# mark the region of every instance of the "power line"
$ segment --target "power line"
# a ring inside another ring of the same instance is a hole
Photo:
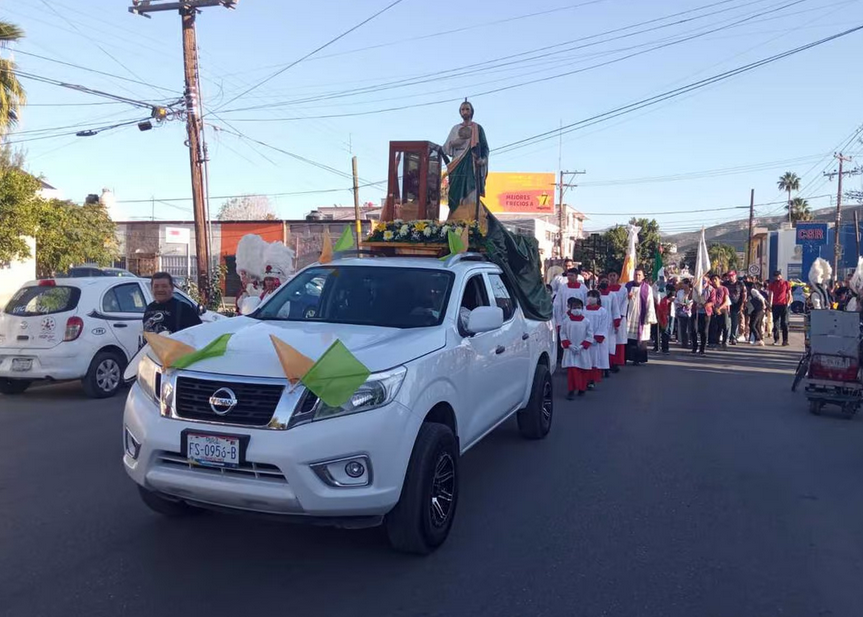
[[[554,130],[548,131],[507,144],[496,149],[495,152],[511,150],[556,137],[560,134],[572,132],[597,123],[672,99],[692,91],[720,82],[791,56],[849,35],[863,29],[863,24],[830,36],[766,58],[736,68],[662,93],[579,121]]]
[[[220,106],[215,110],[217,111],[241,98],[295,66],[341,39],[402,2],[404,0],[394,0],[393,2],[364,20],[338,35],[312,51],[293,62],[278,70]]]
[[[344,188],[315,190],[271,193],[251,193],[256,196],[269,197],[297,196],[304,195],[325,194],[329,193],[348,192],[352,191],[354,187],[346,187]],[[211,199],[219,200],[245,197],[250,195],[250,193],[244,193],[240,194],[211,196]],[[165,203],[170,202],[192,201],[192,197],[176,197],[174,198],[155,199],[157,201]],[[147,199],[117,200],[116,203],[149,203],[155,198]],[[360,184],[359,188],[365,188],[382,184],[386,182],[386,180],[373,183]]]
[[[17,54],[29,56],[50,62],[74,68],[128,82],[149,87],[155,89],[174,94],[179,94],[178,90],[166,88],[152,84],[148,82],[137,79],[132,79],[111,73],[68,62],[52,58],[38,54],[21,50],[16,50]]]
[[[149,118],[140,118],[132,120],[94,128],[83,131],[51,135],[46,135],[18,140],[10,140],[3,143],[12,145],[61,137],[75,135],[83,137],[87,137],[94,136],[99,133],[127,126],[136,125]]]
[[[678,25],[729,11],[764,2],[766,0],[757,0],[740,5],[652,27],[603,40],[553,52],[548,51],[558,48],[621,32],[732,2],[738,0],[722,0],[692,9],[578,38],[563,42],[463,66],[424,74],[411,78],[394,80],[375,85],[300,99],[285,101],[280,103],[226,110],[225,113],[243,111],[313,102],[410,86],[457,77],[461,77],[495,68],[526,62],[638,35]],[[539,53],[544,52],[537,56],[500,64],[503,61]],[[457,99],[450,99],[415,106],[420,106],[450,102]],[[363,112],[363,114],[347,114],[350,115],[362,115],[380,112]],[[486,93],[476,93],[469,96],[479,96]]]
[[[81,85],[69,83],[15,69],[12,72],[17,76],[23,78],[41,82],[73,90],[84,93],[111,99],[116,101],[126,103],[135,106],[151,109],[157,106],[152,103],[129,98],[86,87]]]

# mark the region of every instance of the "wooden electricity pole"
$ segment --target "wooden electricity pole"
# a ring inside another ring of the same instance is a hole
[[[840,231],[841,223],[841,206],[843,177],[846,172],[843,171],[843,163],[852,159],[849,157],[845,157],[841,153],[833,155],[839,162],[839,168],[838,172],[825,173],[824,175],[831,178],[836,174],[838,177],[838,185],[834,235],[834,257],[833,268],[835,280],[840,280],[839,268],[839,264],[841,253]]]
[[[573,188],[577,186],[576,184],[566,184],[564,181],[564,176],[568,176],[572,177],[578,175],[584,175],[587,171],[567,171],[561,170],[559,173],[559,182],[557,183],[558,193],[559,225],[559,255],[561,259],[572,258],[572,255],[565,255],[567,220],[565,208],[563,201],[565,188]]]
[[[359,201],[358,166],[357,161],[357,157],[353,155],[352,160],[353,194],[355,218],[356,240],[357,248],[359,249],[361,238],[362,227],[361,220],[361,215]]]
[[[754,189],[751,189],[749,214],[748,237],[747,251],[745,264],[747,271],[747,276],[753,250],[752,241],[753,243],[754,219]]]
[[[200,115],[200,90],[198,74],[198,58],[195,25],[196,16],[201,8],[217,6],[233,9],[239,0],[132,0],[133,6],[128,8],[130,12],[149,18],[151,12],[176,11],[181,15],[184,68],[187,135],[187,145],[189,150],[196,252],[198,289],[205,304],[208,299],[210,258],[208,233],[207,210],[205,198],[204,175],[205,158],[202,140],[203,121]]]

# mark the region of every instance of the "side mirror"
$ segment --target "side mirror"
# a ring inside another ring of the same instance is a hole
[[[259,297],[251,296],[244,299],[241,304],[240,309],[240,315],[247,315],[255,311],[259,306],[261,301]]]
[[[501,328],[504,322],[503,310],[498,307],[489,307],[478,307],[472,310],[468,319],[467,330],[472,334],[477,334],[492,331]]]
[[[200,304],[198,304],[197,310],[199,316],[203,316],[207,311],[207,309],[204,305]]]

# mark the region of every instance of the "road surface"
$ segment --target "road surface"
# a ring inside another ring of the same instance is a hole
[[[24,396],[0,398],[0,615],[19,617],[56,616],[68,617],[184,615],[421,616],[730,616],[851,616],[861,614],[863,592],[863,420],[809,415],[804,396],[788,391],[800,341],[794,349],[738,347],[697,359],[681,351],[641,368],[629,368],[581,400],[566,402],[559,375],[553,433],[543,442],[521,441],[513,422],[502,427],[463,458],[460,508],[450,540],[431,557],[419,558],[392,553],[379,530],[349,531],[295,526],[217,514],[179,521],[162,519],[142,506],[121,465],[122,399],[87,401],[76,384],[33,389]]]

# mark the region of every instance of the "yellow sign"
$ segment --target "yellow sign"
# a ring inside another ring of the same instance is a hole
[[[555,173],[512,173],[490,172],[487,177],[484,202],[491,212],[553,214],[555,206]]]

